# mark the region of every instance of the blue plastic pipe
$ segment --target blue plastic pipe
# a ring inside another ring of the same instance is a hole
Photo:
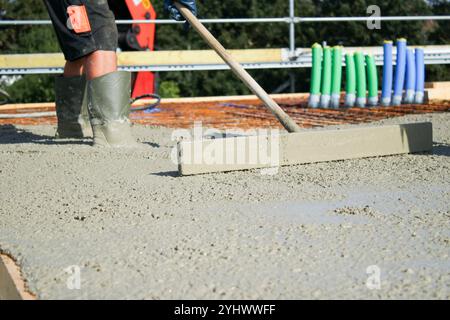
[[[416,78],[416,67],[414,50],[412,49],[407,49],[406,70],[406,77],[405,88],[406,92],[405,97],[405,103],[410,104],[414,103],[415,98]]]
[[[390,106],[392,98],[393,74],[393,41],[384,41],[384,60],[383,73],[382,96],[382,106]]]
[[[394,88],[394,92],[392,104],[395,106],[400,106],[402,101],[403,91],[404,86],[405,82],[406,62],[407,40],[402,38],[397,40],[397,59],[395,73]]]
[[[424,50],[420,48],[418,48],[415,52],[416,72],[415,95],[414,103],[418,104],[422,104],[424,103],[424,99],[425,77],[425,71],[424,54]]]

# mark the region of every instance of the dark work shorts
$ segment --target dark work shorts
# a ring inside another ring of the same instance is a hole
[[[118,33],[113,12],[109,8],[107,0],[44,0],[54,27],[60,45],[65,57],[69,61],[73,61],[83,57],[97,50],[110,51],[116,51],[118,44]],[[91,32],[77,33],[70,28],[69,17],[67,12],[67,8],[73,5],[84,5],[86,8],[87,15],[91,28]]]

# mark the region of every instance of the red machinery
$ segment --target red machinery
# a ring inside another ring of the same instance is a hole
[[[155,34],[155,24],[134,24],[132,25],[118,25],[119,37],[119,47],[125,51],[139,51],[154,50]],[[152,5],[150,0],[108,0],[109,5],[118,20],[152,20],[156,18],[156,13]],[[149,72],[139,72],[133,77],[134,81],[133,88],[132,97],[136,97],[155,92],[155,78],[153,73]]]

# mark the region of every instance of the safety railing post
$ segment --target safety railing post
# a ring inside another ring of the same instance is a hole
[[[290,19],[289,26],[289,39],[290,45],[289,43],[290,53],[290,58],[293,59],[295,58],[296,43],[295,42],[295,0],[289,0],[289,15]]]
[[[296,52],[295,31],[295,0],[289,0],[289,15],[290,19],[289,26],[289,59],[294,60],[296,59]],[[296,83],[295,71],[291,70],[290,75],[290,92],[293,93],[295,92],[295,81]]]

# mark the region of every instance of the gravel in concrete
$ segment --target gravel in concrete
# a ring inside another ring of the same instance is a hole
[[[0,250],[17,258],[30,289],[42,299],[242,299],[338,299],[401,298],[450,299],[450,113],[411,116],[387,120],[382,123],[401,123],[419,121],[433,121],[435,146],[432,153],[314,164],[281,168],[278,174],[267,175],[258,170],[187,177],[178,177],[170,156],[174,145],[170,129],[136,126],[132,130],[146,147],[134,150],[101,150],[92,148],[87,141],[53,141],[53,126],[0,127]],[[73,265],[81,269],[81,288],[74,289]]]

